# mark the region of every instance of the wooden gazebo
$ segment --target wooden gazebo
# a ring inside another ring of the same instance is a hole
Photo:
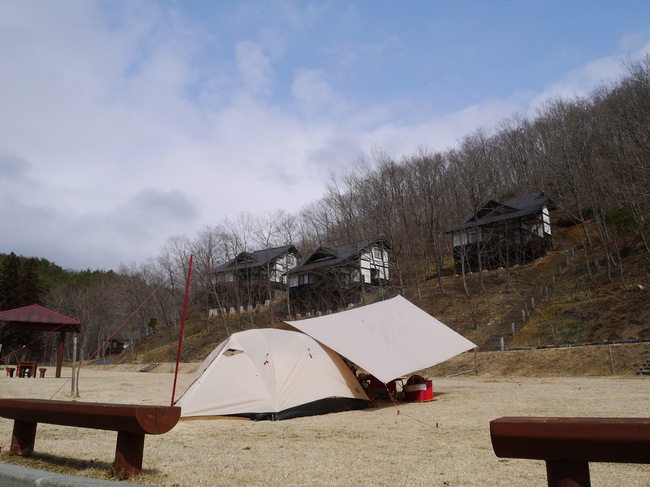
[[[78,321],[36,304],[32,305],[0,312],[0,328],[10,332],[31,331],[59,332],[59,339],[57,353],[56,378],[61,377],[61,373],[65,340],[65,333],[80,333],[82,324]]]

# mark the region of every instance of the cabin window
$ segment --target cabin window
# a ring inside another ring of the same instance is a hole
[[[478,242],[479,238],[478,237],[478,232],[472,232],[467,234],[467,242],[471,244],[471,243],[475,243]]]

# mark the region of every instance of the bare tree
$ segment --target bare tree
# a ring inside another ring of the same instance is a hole
[[[421,251],[425,269],[428,273],[430,257],[432,254],[435,265],[438,281],[439,291],[444,292],[442,281],[442,270],[444,265],[445,249],[444,231],[450,224],[448,216],[448,207],[444,201],[448,193],[444,154],[434,153],[421,148],[418,153],[407,160],[408,188],[408,204],[407,213],[413,216],[414,237],[422,244]]]
[[[464,138],[458,151],[450,151],[449,156],[450,163],[453,167],[454,175],[458,182],[460,196],[471,213],[477,215],[482,205],[499,193],[501,188],[496,165],[493,159],[493,143],[485,131],[480,129]],[[483,235],[483,229],[477,226],[472,233],[476,238],[471,246],[476,256],[476,264],[479,275],[479,287],[482,292],[484,288],[482,272],[483,268],[483,253],[491,235]]]
[[[591,156],[588,142],[591,138],[588,133],[584,133],[581,124],[586,120],[580,114],[584,113],[583,100],[577,100],[570,102],[559,99],[555,99],[548,102],[543,108],[536,122],[536,127],[540,134],[547,163],[556,176],[554,180],[554,189],[561,194],[565,192],[572,196],[573,210],[565,205],[563,209],[570,214],[574,214],[582,229],[584,238],[593,266],[597,270],[599,266],[591,235],[586,224],[588,217],[588,205],[585,201],[585,179],[588,175],[584,168],[588,167]],[[564,201],[560,195],[559,202]]]

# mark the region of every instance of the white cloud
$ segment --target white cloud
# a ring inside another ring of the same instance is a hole
[[[320,70],[308,69],[301,69],[297,71],[291,87],[291,92],[299,107],[308,115],[318,115],[335,111],[340,110],[342,104],[340,98],[328,83]]]
[[[620,54],[620,57],[608,56],[594,60],[567,73],[560,79],[548,84],[542,92],[531,97],[529,104],[529,112],[532,113],[550,99],[557,98],[562,98],[566,99],[589,96],[596,87],[602,84],[611,85],[627,74],[625,64],[631,62],[635,62],[650,54],[650,43],[641,44],[637,36],[633,36],[634,41],[630,38],[623,41],[626,51]]]
[[[569,72],[562,78],[546,86],[543,92],[535,95],[530,102],[530,109],[539,108],[545,101],[555,98],[561,98],[570,99],[576,97],[585,97],[589,95],[598,84],[603,83],[609,84],[619,78],[622,73],[621,68],[621,61],[611,57],[607,57],[596,60]]]
[[[261,45],[252,41],[242,41],[237,43],[235,47],[237,67],[243,83],[244,91],[250,95],[267,94],[272,82],[272,70],[270,60],[264,53]]]

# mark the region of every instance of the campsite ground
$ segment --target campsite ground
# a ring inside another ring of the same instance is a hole
[[[650,379],[620,370],[616,375],[586,376],[569,372],[563,376],[531,377],[513,374],[497,377],[489,372],[497,358],[479,354],[479,374],[434,378],[435,401],[424,403],[399,403],[378,402],[366,410],[295,419],[281,422],[262,422],[223,420],[184,420],[166,435],[146,437],[144,471],[134,482],[169,487],[239,485],[294,486],[423,485],[458,486],[500,485],[525,486],[546,484],[544,463],[536,461],[500,459],[493,454],[489,434],[489,421],[502,416],[556,416],[647,417],[650,410]],[[39,424],[34,458],[24,459],[6,454],[13,422],[2,419],[0,423],[0,460],[74,475],[109,478],[115,439],[115,433]],[[170,365],[162,365],[148,373],[137,372],[143,365],[86,367],[81,371],[79,385],[81,401],[169,404],[173,380]],[[3,397],[71,398],[68,379],[12,379],[0,376],[0,389]],[[593,485],[650,486],[650,465],[591,464]],[[181,369],[177,391],[183,391],[197,365],[186,364]],[[650,344],[638,344],[634,353],[649,358]],[[553,361],[571,362],[569,355],[554,355]],[[463,358],[473,364],[471,355]],[[70,377],[70,368],[62,374]],[[468,364],[458,363],[460,370]]]

